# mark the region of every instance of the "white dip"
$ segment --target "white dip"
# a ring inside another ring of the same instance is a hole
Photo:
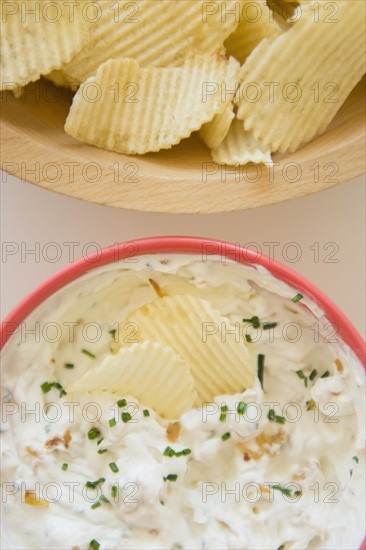
[[[152,255],[98,269],[72,283],[42,304],[11,338],[2,355],[2,549],[90,549],[169,549],[359,549],[365,532],[364,371],[358,359],[330,327],[319,308],[306,297],[295,303],[291,300],[298,291],[277,280],[262,268],[246,267],[214,257],[204,263],[199,256],[175,255]],[[257,378],[255,387],[236,395],[219,395],[213,404],[186,412],[174,428],[165,420],[132,396],[97,392],[59,396],[64,388],[109,355],[117,323],[134,309],[157,298],[151,278],[168,294],[192,294],[207,300],[233,323],[243,339],[246,333],[254,367],[257,372],[258,355],[264,355],[263,388]],[[177,452],[190,449],[179,456],[163,454],[168,446]],[[132,419],[122,422],[120,414],[129,412]],[[61,388],[42,386],[45,382],[61,384]],[[117,406],[116,401],[126,398],[127,406]]]

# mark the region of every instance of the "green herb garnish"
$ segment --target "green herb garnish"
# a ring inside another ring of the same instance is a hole
[[[325,378],[330,376],[330,372],[328,370],[324,372],[321,376],[321,378]]]
[[[67,369],[72,369],[76,366],[72,363],[65,363],[64,366]]]
[[[126,407],[127,403],[127,400],[125,399],[121,399],[117,401],[117,403],[118,407],[123,408],[121,407]]]
[[[318,373],[319,372],[315,369],[313,369],[309,376],[309,378],[312,382],[314,380]]]
[[[223,440],[224,441],[228,440],[231,436],[230,432],[227,432],[225,433],[221,436],[222,441]]]
[[[309,386],[308,385],[308,380],[306,376],[305,375],[302,370],[298,370],[300,371],[296,371],[296,373],[300,379],[304,380],[305,387]]]
[[[101,505],[100,501],[99,501],[95,502],[95,503],[91,505],[91,509],[95,509],[101,506]]]
[[[60,392],[60,397],[61,397],[68,394],[66,392],[60,383],[56,382],[45,382],[40,386],[43,392],[43,393],[47,393],[53,388],[58,389]]]
[[[91,550],[99,550],[100,548],[100,544],[97,540],[93,539],[94,540],[90,541],[89,546]]]
[[[63,471],[66,471],[68,468],[68,464],[67,463],[63,463],[62,468]]]
[[[116,424],[116,420],[115,418],[111,418],[110,420],[109,418],[109,425],[110,427],[114,427]]]
[[[110,504],[110,500],[106,497],[103,495],[101,495],[99,500],[102,502],[109,504]]]
[[[118,473],[119,471],[119,469],[116,463],[112,462],[108,464],[110,465],[109,466],[112,472],[114,473]]]
[[[124,423],[126,423],[132,419],[132,417],[130,413],[128,412],[124,412],[123,414],[122,412],[121,418]]]
[[[357,456],[353,456],[352,458],[358,465],[359,461],[359,458]]]
[[[150,415],[150,414],[149,410],[145,409],[144,408],[143,413],[144,417],[149,417]]]
[[[169,481],[175,482],[177,479],[178,475],[176,474],[169,474],[168,476],[164,477],[163,478],[164,482]]]
[[[185,456],[191,453],[191,450],[187,448],[177,452],[169,446],[167,446],[163,453],[164,456],[167,456],[171,457],[176,456],[176,457]]]
[[[95,357],[97,356],[88,350],[83,348],[82,350],[81,348],[81,352],[91,358],[93,359],[97,358]]]
[[[262,326],[263,330],[269,330],[278,326],[278,322],[266,322],[265,324],[264,322]]]
[[[87,481],[85,484],[86,487],[89,488],[94,489],[98,487],[101,484],[105,482],[105,478],[99,478],[98,480],[94,481]]]
[[[115,336],[117,331],[116,329],[112,329],[107,332],[113,337],[114,340],[115,338]]]
[[[252,318],[248,319],[244,319],[242,320],[243,322],[250,323],[255,329],[260,328],[260,321],[258,317],[259,316],[253,316]]]
[[[269,421],[278,423],[283,424],[287,421],[286,420],[285,417],[276,415],[276,414],[274,409],[270,409],[267,416],[269,420]]]
[[[89,439],[92,440],[96,439],[101,433],[98,428],[94,427],[90,429],[87,434]]]
[[[290,490],[292,489],[285,488],[279,485],[272,485],[272,488],[276,490],[279,490],[281,493],[290,498],[293,498],[297,496],[301,495],[301,491],[295,491],[294,493]]]
[[[118,487],[115,485],[111,487],[111,494],[112,498],[116,499],[118,492]]]
[[[265,356],[263,354],[259,354],[258,357],[257,364],[257,368],[258,378],[261,384],[262,390],[263,388],[263,383],[264,365],[264,360]]]
[[[103,454],[109,451],[107,450],[109,449],[99,449],[98,452],[98,454]]]
[[[240,414],[244,414],[246,411],[247,407],[247,403],[243,402],[239,402],[237,408],[237,413]]]
[[[299,293],[297,294],[291,299],[292,301],[292,302],[296,303],[303,299],[303,295]]]
[[[245,334],[245,338],[248,343],[252,343],[252,338],[250,334]]]

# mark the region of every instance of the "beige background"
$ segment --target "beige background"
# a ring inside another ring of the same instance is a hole
[[[251,243],[268,255],[271,251],[274,258],[287,264],[307,277],[333,299],[354,324],[361,334],[365,334],[365,178],[360,178],[315,195],[287,203],[237,213],[208,215],[175,215],[132,212],[85,203],[38,188],[1,173],[1,229],[2,251],[1,274],[1,318],[5,316],[17,302],[38,284],[72,260],[72,249],[76,260],[80,258],[90,242],[89,252],[93,252],[97,246],[103,247],[122,240],[161,235],[191,235],[218,238],[246,245]]]

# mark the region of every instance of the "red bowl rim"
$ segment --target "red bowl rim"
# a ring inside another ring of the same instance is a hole
[[[38,306],[54,293],[83,275],[99,267],[126,259],[147,254],[161,253],[202,254],[203,250],[207,255],[217,254],[224,258],[233,259],[239,263],[246,265],[261,265],[279,279],[293,287],[297,291],[313,300],[323,311],[328,321],[334,325],[340,338],[350,347],[366,368],[365,343],[356,329],[348,319],[328,297],[307,279],[290,268],[263,254],[248,248],[242,247],[237,243],[231,243],[215,239],[185,236],[164,236],[139,239],[122,242],[102,249],[96,253],[85,257],[67,266],[43,282],[24,298],[5,318],[1,324],[0,333],[0,351],[19,326],[29,315]]]

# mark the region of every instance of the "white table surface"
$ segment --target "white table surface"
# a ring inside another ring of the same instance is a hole
[[[74,249],[75,259],[80,258],[91,242],[89,251],[93,253],[96,245],[102,247],[121,241],[142,237],[165,235],[190,235],[217,238],[242,244],[254,243],[268,255],[271,242],[275,259],[289,265],[308,278],[333,299],[354,324],[361,334],[365,336],[365,244],[365,177],[360,177],[348,183],[309,197],[277,205],[235,213],[207,215],[181,215],[140,213],[86,203],[50,192],[1,173],[1,235],[2,247],[1,270],[1,319],[5,316],[29,291],[72,260],[69,252]]]

